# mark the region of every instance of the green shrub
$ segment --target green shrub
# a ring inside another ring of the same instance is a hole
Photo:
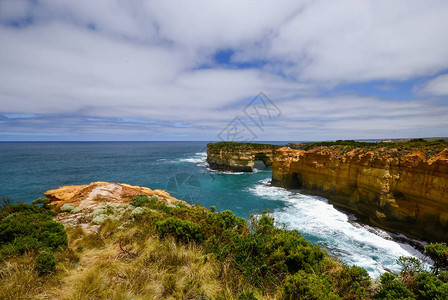
[[[423,272],[416,275],[416,283],[418,287],[419,299],[426,299],[430,300],[435,299],[437,300],[448,299],[448,284],[443,282],[435,276],[427,272]]]
[[[368,289],[370,288],[371,282],[370,277],[365,269],[358,266],[348,266],[344,265],[342,270],[337,273],[334,278],[336,282],[334,284],[337,289],[339,295],[345,299],[365,299],[368,294]]]
[[[431,243],[425,246],[426,252],[426,253],[434,262],[434,271],[436,275],[437,275],[440,269],[443,268],[447,268],[448,266],[448,247],[446,243]]]
[[[182,220],[175,217],[171,217],[163,221],[156,222],[156,228],[159,233],[162,237],[168,235],[173,235],[179,240],[186,242],[194,241],[200,243],[204,241],[204,235],[202,231],[200,226],[196,223],[188,220]]]
[[[280,229],[273,226],[274,220],[267,216],[262,216],[261,218],[252,220],[254,231],[241,234],[237,231],[233,231],[229,228],[223,231],[221,235],[214,235],[209,238],[206,243],[206,252],[211,252],[215,253],[218,259],[223,260],[229,257],[234,264],[234,267],[252,284],[270,286],[277,284],[288,274],[292,274],[300,270],[312,270],[322,261],[324,254],[320,248],[309,243],[300,235],[298,231]]]
[[[150,202],[150,197],[148,195],[144,194],[137,194],[129,204],[137,207],[145,206],[144,205]]]
[[[33,205],[37,205],[41,204],[43,208],[48,209],[52,207],[50,206],[49,205],[50,201],[51,200],[45,197],[41,197],[37,199],[32,202]]]
[[[147,205],[152,203],[153,204],[164,204],[159,198],[157,195],[154,195],[150,197],[148,195],[144,194],[137,194],[129,204],[134,206],[139,207]],[[180,206],[183,202],[178,202]]]
[[[400,275],[406,275],[404,274],[412,275],[412,276],[423,271],[423,267],[422,263],[419,259],[414,257],[410,257],[400,256],[397,262],[401,267]]]
[[[396,276],[390,273],[385,273],[380,276],[381,283],[380,290],[375,294],[374,298],[377,299],[417,299],[414,293],[405,287],[403,283],[396,278]]]
[[[23,204],[18,204],[4,209],[0,221],[0,241],[1,251],[8,256],[10,255],[21,254],[28,251],[36,251],[43,250],[54,251],[67,246],[67,236],[63,225],[52,220],[53,213],[40,207]]]
[[[37,256],[35,264],[35,269],[42,275],[54,272],[55,270],[56,265],[57,261],[54,255],[54,254],[47,252],[42,252]]]
[[[70,213],[75,210],[75,206],[73,204],[69,203],[65,203],[60,207],[60,211],[63,212],[68,212]]]
[[[282,299],[314,299],[318,300],[323,299],[341,299],[331,291],[331,286],[327,279],[323,276],[319,276],[312,274],[308,274],[304,271],[300,271],[295,274],[287,277],[283,286],[283,290]]]

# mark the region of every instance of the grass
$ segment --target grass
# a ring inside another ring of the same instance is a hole
[[[448,276],[444,270],[439,273],[444,275],[422,274],[414,270],[415,261],[403,260],[405,266],[400,277],[391,277],[383,286],[379,281],[373,282],[364,269],[354,266],[346,266],[336,259],[330,257],[322,250],[306,241],[299,232],[274,226],[274,219],[264,212],[261,216],[251,216],[249,224],[229,211],[213,212],[201,206],[185,207],[174,207],[169,210],[155,209],[151,202],[142,206],[146,213],[135,217],[126,216],[121,220],[106,220],[97,233],[89,234],[83,231],[81,227],[67,227],[68,244],[66,248],[55,251],[57,262],[56,271],[45,275],[39,275],[34,266],[38,252],[29,252],[0,260],[0,299],[68,299],[73,300],[92,299],[303,299],[331,298],[336,299],[370,299],[378,293],[391,295],[409,288],[416,295],[423,295],[419,289],[441,299],[448,295]],[[198,240],[190,230],[193,223],[198,225],[203,236]],[[169,225],[176,230],[170,233],[161,224],[167,220],[176,220]],[[448,247],[444,244],[439,247],[443,260]]]

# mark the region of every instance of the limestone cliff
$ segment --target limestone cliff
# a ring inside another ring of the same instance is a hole
[[[318,147],[308,150],[298,150],[285,147],[278,149],[273,157],[272,170],[272,184],[289,188],[300,188],[302,192],[323,196],[329,199],[331,203],[367,217],[373,224],[395,232],[401,232],[413,237],[435,241],[448,241],[448,148],[432,153],[421,151],[417,149],[404,153],[399,149],[389,148],[367,149],[359,148],[331,147]]]
[[[207,161],[211,169],[224,171],[241,172],[252,172],[254,167],[255,160],[262,160],[267,167],[271,167],[273,157],[279,146],[264,144],[242,143],[223,142],[221,143],[212,143],[207,145]]]

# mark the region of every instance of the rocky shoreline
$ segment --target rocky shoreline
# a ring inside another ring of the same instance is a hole
[[[448,148],[416,148],[410,147],[403,149],[392,146],[388,147],[362,148],[343,146],[320,146],[314,147],[298,144],[292,149],[288,147],[277,148],[271,153],[268,147],[257,146],[250,149],[249,145],[226,147],[212,144],[213,151],[207,151],[209,163],[219,161],[220,169],[227,164],[229,169],[238,169],[238,162],[243,161],[242,167],[249,165],[249,160],[254,160],[267,152],[272,159],[272,184],[283,187],[301,189],[302,192],[326,197],[333,204],[366,217],[370,224],[395,232],[402,233],[410,237],[432,241],[448,241]],[[209,167],[215,168],[213,163]]]

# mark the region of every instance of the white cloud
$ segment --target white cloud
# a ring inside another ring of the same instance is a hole
[[[281,28],[267,53],[268,57],[274,57],[288,64],[292,63],[292,67],[287,69],[288,73],[304,79],[338,81],[362,81],[388,79],[401,80],[436,72],[448,67],[448,32],[443,29],[448,27],[448,20],[445,13],[448,9],[448,2],[444,1],[343,1],[316,1]]]
[[[241,111],[248,99],[263,91],[278,104],[284,115],[272,125],[273,138],[284,136],[286,131],[302,130],[336,136],[364,130],[365,135],[377,133],[387,129],[408,134],[432,128],[433,132],[446,132],[447,107],[428,99],[424,101],[395,101],[369,97],[354,96],[354,92],[338,97],[320,97],[335,86],[345,83],[368,82],[372,80],[399,81],[426,76],[448,69],[448,20],[445,16],[448,6],[447,1],[331,1],[327,0],[305,1],[162,1],[50,1],[6,1],[0,1],[0,113],[33,114],[44,116],[40,121],[31,119],[16,123],[15,132],[34,126],[36,130],[57,130],[50,125],[57,119],[70,131],[70,124],[79,122],[59,116],[94,117],[103,122],[86,121],[81,130],[120,133],[151,129],[156,125],[117,121],[120,117],[157,121],[157,133],[197,135],[215,136],[223,126]],[[259,67],[240,69],[233,65],[222,65],[213,61],[213,54],[224,49],[234,50],[233,63],[263,61]],[[423,89],[425,95],[447,95],[447,76],[443,75],[428,83]],[[185,122],[185,127],[175,125],[172,121]]]
[[[437,77],[428,82],[424,87],[419,90],[419,92],[436,96],[448,96],[448,74],[444,74]]]

